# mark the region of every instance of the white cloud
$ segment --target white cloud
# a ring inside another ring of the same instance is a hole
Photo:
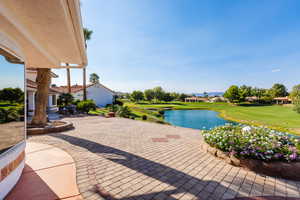
[[[273,73],[280,72],[282,70],[280,69],[273,69],[271,72]]]

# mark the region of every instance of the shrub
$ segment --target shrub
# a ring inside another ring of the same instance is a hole
[[[69,105],[74,101],[74,97],[70,94],[68,93],[64,93],[60,95],[57,101],[58,106],[60,107],[64,107]]]
[[[117,115],[120,117],[129,118],[131,115],[132,114],[131,111],[128,106],[120,106],[117,112]]]
[[[105,107],[108,108],[109,112],[117,112],[119,110],[119,106],[117,105],[109,104]]]
[[[123,106],[123,102],[117,99],[114,101],[115,106],[116,105]]]
[[[147,115],[143,115],[142,118],[142,120],[147,120]]]
[[[0,108],[0,122],[2,123],[15,121],[19,121],[20,117],[20,112],[18,108],[12,108],[6,109]]]
[[[94,101],[92,100],[88,100],[84,101],[80,101],[77,105],[77,110],[80,112],[87,113],[92,110],[95,110],[96,109],[96,105]]]
[[[269,161],[277,160],[288,161],[296,161],[300,160],[299,140],[285,133],[279,132],[262,127],[246,127],[240,126],[226,125],[207,131],[203,131],[203,135],[206,142],[210,145],[221,150],[237,157],[245,158],[249,158],[262,160]]]
[[[165,110],[164,112],[164,110],[160,110],[157,112],[161,115],[164,115]]]
[[[71,103],[75,105],[76,105],[80,102],[82,102],[78,99],[75,100]]]

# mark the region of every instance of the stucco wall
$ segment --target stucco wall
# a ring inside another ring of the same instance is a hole
[[[106,106],[108,104],[112,104],[113,102],[113,93],[100,85],[94,85],[92,86],[87,88],[87,99],[91,99],[94,100],[97,106],[102,107]],[[74,94],[73,95],[75,99],[77,99],[82,100],[83,96],[83,91],[81,91]]]
[[[97,106],[103,107],[107,105],[108,104],[112,104],[113,102],[113,94],[111,92],[104,88],[99,85],[95,85],[88,88],[87,89],[87,98],[90,99],[94,100]]]

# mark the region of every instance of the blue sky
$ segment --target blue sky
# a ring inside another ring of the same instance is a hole
[[[293,86],[300,83],[300,0],[242,0],[209,0],[205,1],[193,0],[108,0],[84,0],[82,4],[82,14],[84,26],[93,30],[92,40],[88,42],[88,56],[89,64],[87,70],[88,74],[95,72],[100,76],[100,82],[116,91],[123,91],[142,90],[160,85],[170,91],[186,92],[223,91],[233,84],[241,85],[245,84],[253,86],[269,88],[276,82],[285,84],[289,89]],[[72,83],[82,84],[82,70],[72,69]],[[59,85],[66,84],[65,68],[54,71],[61,76],[53,81]]]
[[[24,69],[23,65],[19,64],[13,64],[6,61],[4,57],[0,55],[0,89],[10,87],[18,87],[22,89],[24,88]]]

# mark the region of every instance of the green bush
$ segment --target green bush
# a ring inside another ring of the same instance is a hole
[[[128,106],[119,106],[119,108],[117,112],[117,115],[120,117],[129,118],[131,115],[132,114],[131,111]]]
[[[3,123],[15,121],[19,121],[20,117],[20,111],[19,109],[21,108],[12,108],[6,109],[0,108],[0,123]]]
[[[108,108],[109,112],[117,112],[119,110],[119,106],[117,105],[109,104],[105,107]]]
[[[76,107],[79,112],[87,113],[92,110],[96,110],[96,105],[94,101],[92,100],[88,100],[84,101],[80,101],[77,105],[77,107]]]
[[[164,115],[165,111],[164,110],[160,110],[157,112],[161,115]]]
[[[156,113],[155,116],[159,118],[163,116],[162,115],[158,113]]]
[[[79,99],[77,99],[73,101],[72,104],[76,105],[76,107],[78,103],[81,102]]]
[[[147,115],[143,115],[142,118],[142,120],[147,120]]]
[[[60,95],[57,101],[58,106],[61,107],[65,107],[71,104],[72,104],[73,100],[74,102],[74,97],[70,94],[68,93],[64,93]]]
[[[123,106],[123,102],[117,99],[114,101],[115,106],[116,105]]]

